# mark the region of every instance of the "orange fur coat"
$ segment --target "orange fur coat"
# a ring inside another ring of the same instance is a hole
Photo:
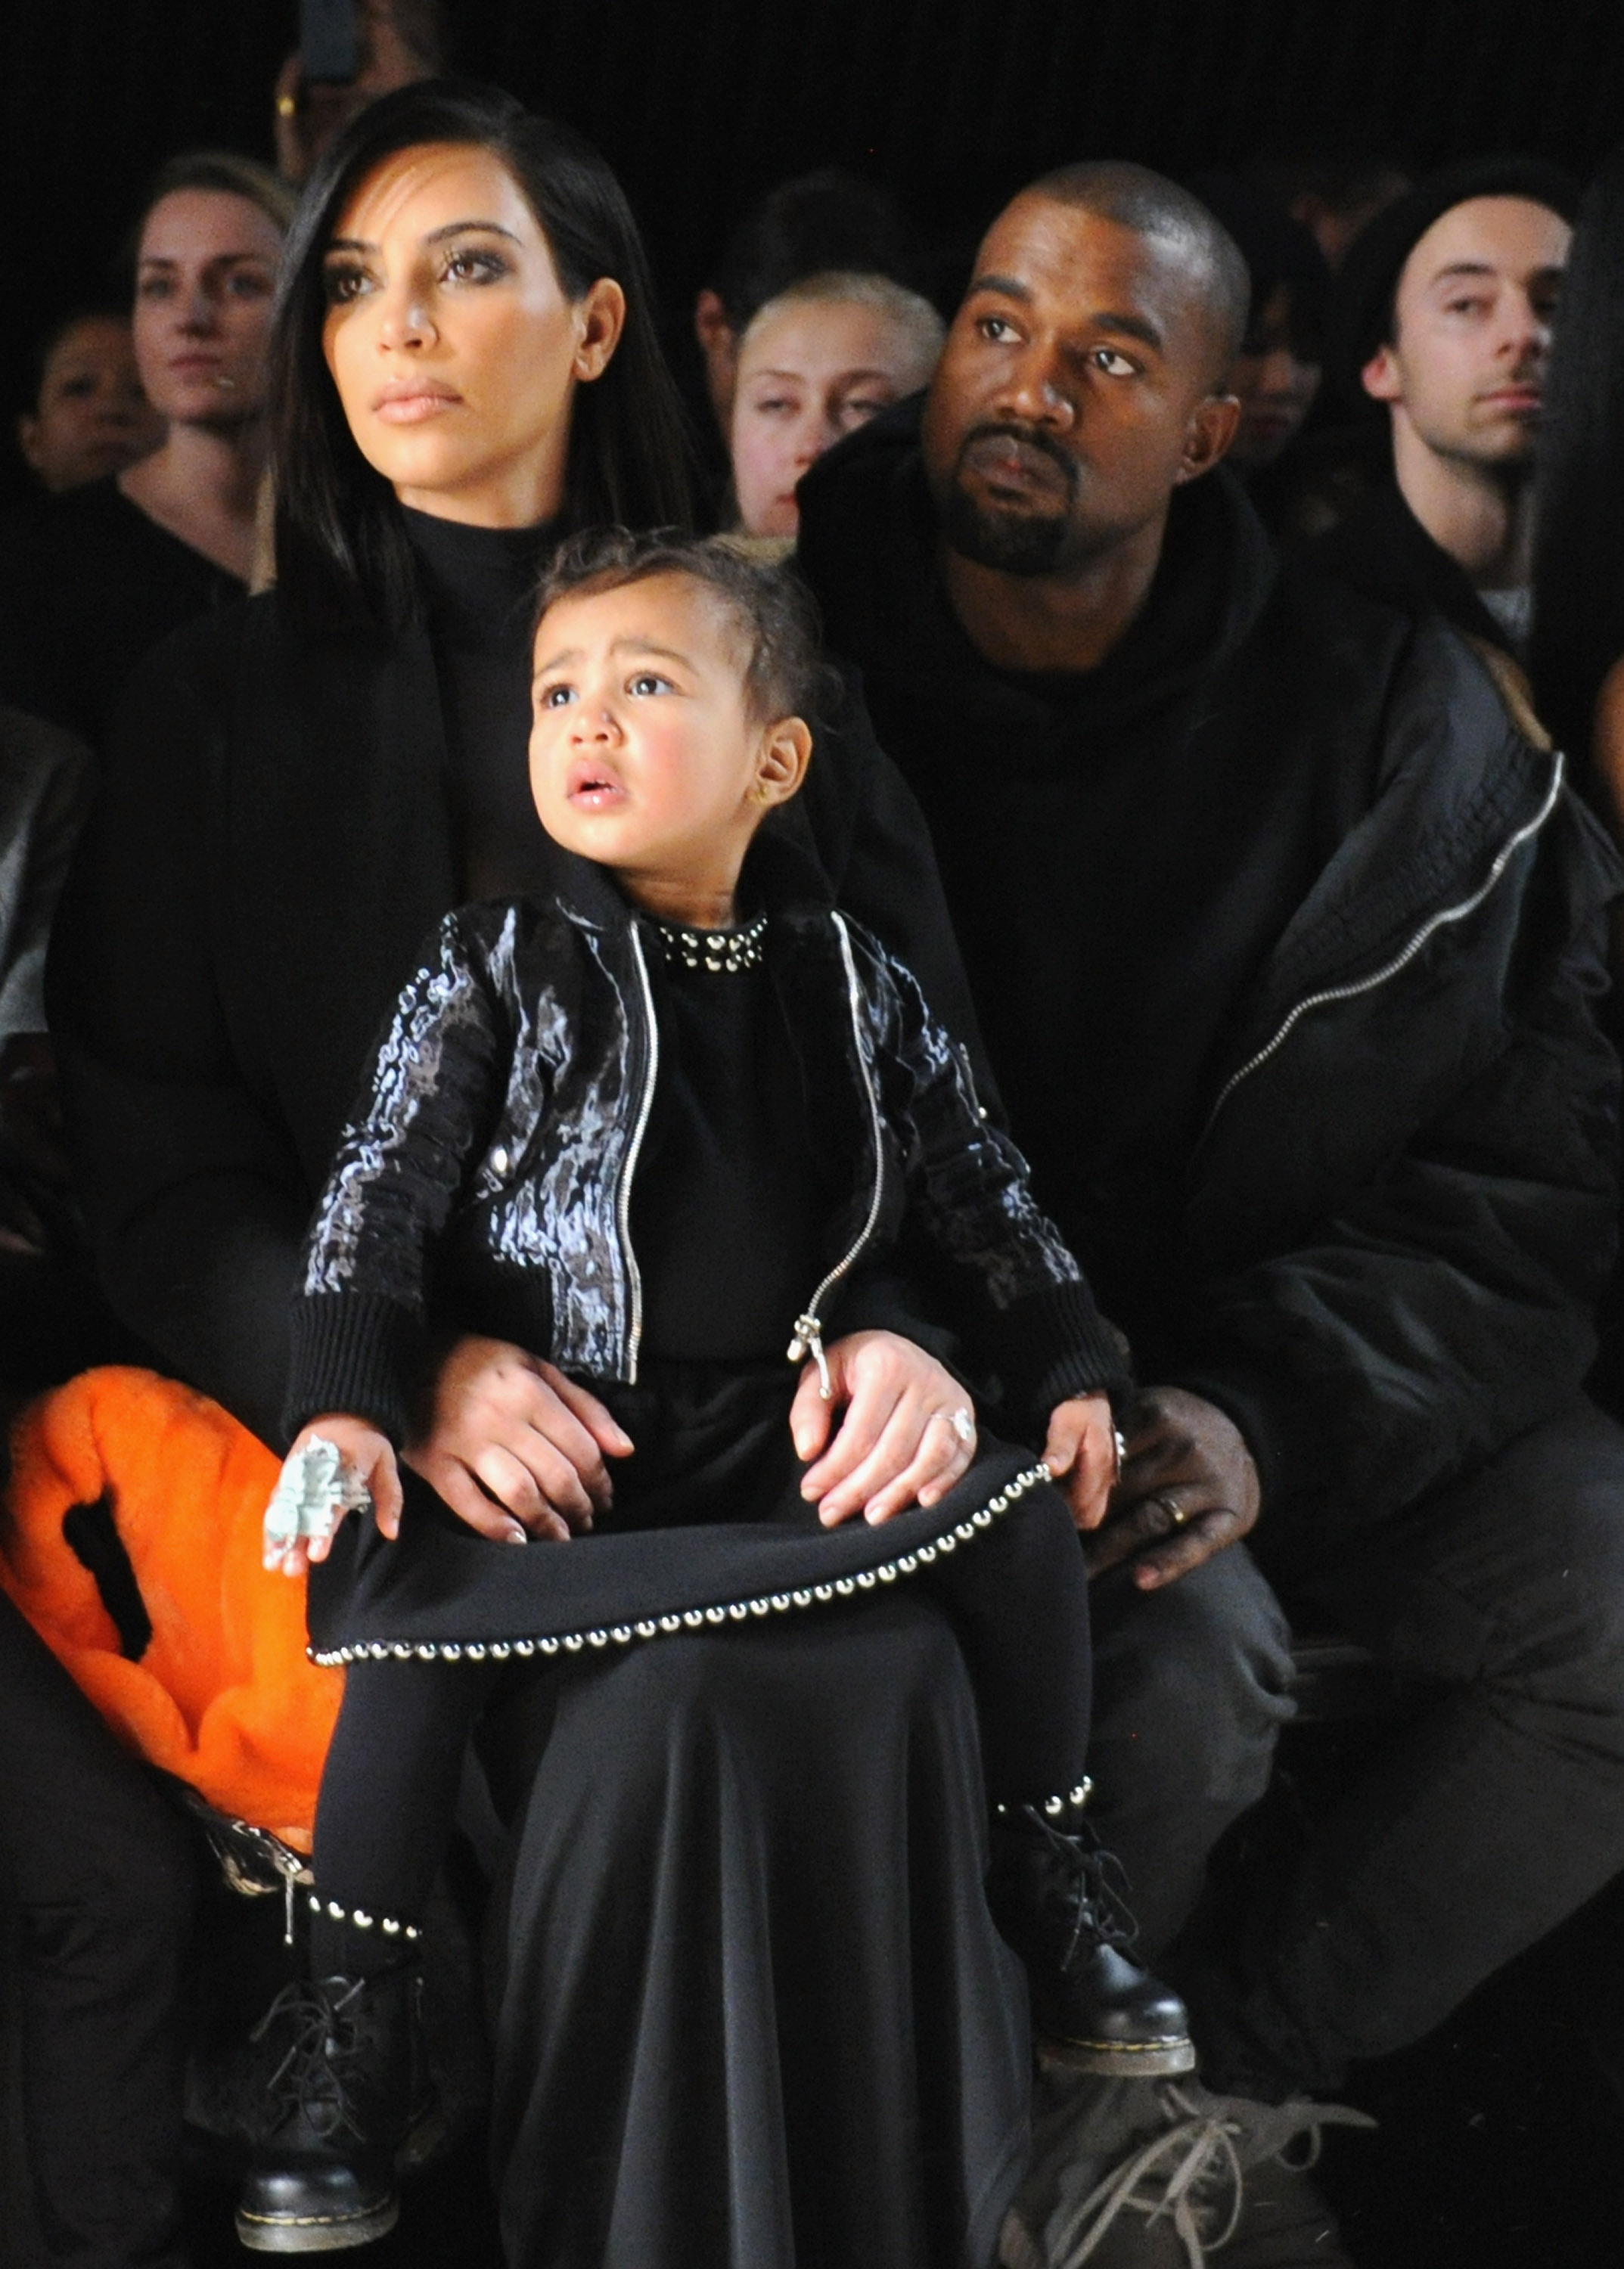
[[[277,1456],[213,1401],[173,1382],[136,1368],[111,1367],[89,1371],[33,1403],[17,1422],[6,1522],[0,1538],[0,1583],[122,1738],[151,1763],[184,1779],[219,1808],[269,1829],[307,1851],[320,1777],[343,1689],[343,1672],[316,1667],[306,1657],[305,1584],[262,1569],[261,1524],[279,1468]],[[127,1659],[96,1583],[63,1534],[69,1513],[107,1499],[153,1630],[138,1660]]]

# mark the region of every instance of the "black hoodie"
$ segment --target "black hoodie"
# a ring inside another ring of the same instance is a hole
[[[1521,736],[1483,663],[1444,625],[1410,621],[1321,580],[1280,573],[1248,506],[1222,475],[1176,496],[1163,565],[1140,620],[1098,671],[1046,682],[996,672],[976,653],[943,600],[913,405],[904,405],[831,451],[801,483],[801,558],[837,647],[862,667],[874,725],[926,809],[986,1039],[1040,1198],[1074,1245],[1104,1306],[1130,1332],[1140,1373],[1202,1391],[1241,1423],[1276,1499],[1361,1522],[1413,1501],[1554,1410],[1579,1387],[1594,1350],[1590,1316],[1613,1242],[1617,1068],[1594,1026],[1603,905],[1619,883],[1613,858],[1562,788],[1555,762]]]

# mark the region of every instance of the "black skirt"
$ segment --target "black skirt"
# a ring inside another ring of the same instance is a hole
[[[971,1472],[934,1507],[915,1507],[875,1527],[856,1519],[830,1532],[803,1499],[787,1422],[796,1375],[783,1363],[754,1366],[661,1364],[647,1386],[597,1388],[639,1447],[629,1460],[609,1460],[616,1506],[588,1534],[520,1547],[480,1537],[410,1471],[399,1541],[384,1541],[370,1520],[346,1520],[327,1560],[313,1570],[308,1593],[312,1654],[325,1665],[409,1653],[420,1659],[543,1660],[653,1641],[683,1632],[785,1618],[878,1593],[964,1548],[1044,1477],[1031,1452],[984,1439]]]
[[[1030,2061],[1024,1977],[987,1912],[985,1802],[973,1695],[950,1619],[919,1573],[974,1539],[1023,1493],[1032,1453],[993,1445],[941,1506],[825,1533],[801,1498],[786,1418],[794,1380],[782,1365],[747,1374],[663,1365],[653,1386],[605,1395],[640,1447],[616,1473],[614,1515],[566,1546],[489,1544],[414,1491],[398,1547],[355,1521],[313,1585],[313,1633],[330,1659],[398,1650],[528,1664],[509,1717],[539,1728],[528,1741],[497,1717],[485,1734],[514,1803],[487,1962],[495,2058],[491,2139],[507,2269],[988,2269],[1027,2149]]]

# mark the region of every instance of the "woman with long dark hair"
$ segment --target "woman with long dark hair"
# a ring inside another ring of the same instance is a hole
[[[171,641],[133,685],[108,782],[58,923],[52,992],[83,1186],[114,1301],[170,1369],[277,1442],[299,1243],[374,1033],[434,921],[472,895],[548,890],[550,851],[526,795],[529,593],[555,541],[588,519],[661,525],[684,517],[683,447],[634,226],[613,176],[581,139],[485,91],[429,83],[384,100],[351,124],[312,181],[290,245],[273,356],[277,588]],[[884,1594],[803,1636],[775,1625],[704,1632],[537,1676],[527,1663],[485,1740],[513,1826],[496,1930],[494,2157],[512,2263],[787,2269],[794,2259],[915,2267],[992,2259],[1024,2130],[1025,2040],[1019,1988],[985,1913],[979,1774],[967,1682],[950,1629],[927,1604]],[[439,1350],[407,1458],[461,1521],[498,1538],[601,1482],[608,1415],[516,1345],[465,1337]],[[812,783],[791,824],[844,902],[906,957],[959,1031],[971,1018],[919,812],[843,695],[821,734]]]

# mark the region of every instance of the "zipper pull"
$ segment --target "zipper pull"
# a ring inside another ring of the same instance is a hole
[[[815,1315],[803,1314],[796,1319],[793,1336],[786,1352],[786,1360],[799,1364],[809,1353],[816,1364],[819,1373],[821,1399],[828,1402],[833,1399],[833,1389],[822,1339],[821,1321]]]
[[[301,1869],[299,1862],[290,1853],[278,1859],[277,1864],[284,1879],[284,1947],[291,1948],[295,1945],[295,1886]]]

